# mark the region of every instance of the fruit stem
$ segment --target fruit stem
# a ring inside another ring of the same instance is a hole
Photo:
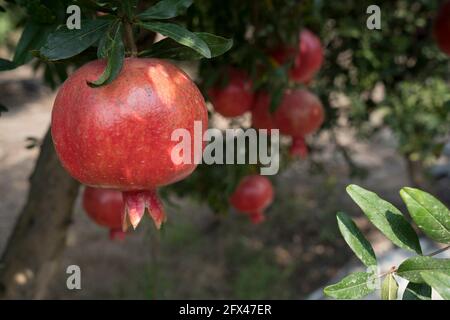
[[[124,24],[125,38],[128,46],[131,52],[131,57],[137,57],[138,52],[137,47],[135,43],[134,35],[133,34],[132,23],[128,21],[125,21]]]
[[[265,219],[264,213],[259,211],[257,212],[250,213],[250,219],[253,224],[258,224],[262,223]]]

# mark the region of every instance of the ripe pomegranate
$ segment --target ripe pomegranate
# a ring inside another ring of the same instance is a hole
[[[308,91],[303,89],[287,90],[284,95],[280,104],[272,115],[269,110],[270,102],[270,96],[264,92],[259,93],[256,98],[252,111],[252,118],[253,126],[258,129],[273,129],[278,128],[281,133],[292,137],[293,140],[290,151],[291,155],[297,155],[303,157],[307,156],[307,149],[304,137],[314,132],[320,127],[324,120],[324,112],[323,107],[320,101],[315,95]]]
[[[274,194],[272,185],[269,179],[263,176],[255,175],[245,177],[241,180],[236,189],[230,198],[230,202],[233,207],[239,211],[248,214],[251,220],[255,224],[265,221],[264,211],[273,201]]]
[[[293,65],[289,74],[290,78],[294,81],[305,84],[309,83],[320,68],[323,62],[323,49],[319,38],[314,33],[304,28],[299,35],[300,40],[298,48],[289,47],[279,48],[272,53],[272,56],[278,63],[283,64],[288,62],[289,60],[293,60]]]
[[[228,70],[229,80],[228,84],[224,88],[216,87],[209,90],[208,94],[214,107],[215,111],[225,117],[236,117],[241,115],[250,110],[253,103],[252,83],[244,71],[233,69]]]
[[[124,205],[121,192],[117,191],[117,190],[86,187],[83,194],[83,207],[90,218],[98,224],[107,227],[110,231],[110,238],[123,240],[125,236],[125,232],[122,231],[122,225],[124,210]]]
[[[62,164],[73,177],[82,183],[91,187],[113,189],[122,191],[125,204],[124,229],[130,223],[135,229],[147,208],[157,227],[165,220],[165,215],[156,191],[158,187],[170,184],[183,179],[190,175],[196,167],[196,162],[176,164],[171,159],[172,149],[180,142],[171,140],[171,134],[176,129],[186,129],[194,138],[194,121],[202,121],[202,136],[207,126],[207,111],[203,97],[193,81],[182,71],[171,63],[157,59],[147,59],[127,58],[119,75],[111,84],[92,89],[87,83],[97,79],[103,71],[106,65],[105,60],[96,60],[85,65],[72,74],[59,89],[52,112],[52,135],[56,151]],[[196,149],[192,140],[191,150]]]
[[[433,31],[434,38],[435,38],[440,49],[448,55],[450,55],[450,1],[446,1],[440,8],[438,13],[434,22]]]

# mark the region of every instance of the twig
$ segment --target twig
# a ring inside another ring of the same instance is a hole
[[[133,24],[128,21],[125,21],[124,23],[125,37],[127,44],[131,52],[131,57],[137,57],[137,52],[138,52],[134,38],[133,32],[132,25]]]
[[[431,257],[441,253],[449,249],[450,249],[450,245],[447,246],[431,253],[427,255],[427,256]]]

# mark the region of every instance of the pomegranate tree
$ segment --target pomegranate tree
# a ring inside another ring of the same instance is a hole
[[[253,100],[252,82],[248,77],[245,72],[235,69],[230,69],[228,72],[229,81],[225,87],[217,87],[211,88],[208,92],[208,94],[214,107],[215,111],[225,117],[234,117],[239,116],[250,110]]]
[[[117,78],[109,84],[98,88],[93,88],[87,84],[98,78],[105,68],[106,63],[102,60],[95,60],[85,65],[72,74],[59,89],[52,112],[52,135],[56,151],[64,167],[75,179],[88,186],[118,190],[122,191],[125,207],[124,226],[130,223],[135,229],[147,208],[158,229],[166,218],[156,190],[160,187],[182,180],[191,174],[196,167],[195,162],[176,164],[171,160],[171,151],[178,142],[170,140],[173,130],[182,128],[188,130],[194,137],[194,121],[202,121],[203,132],[207,126],[207,112],[203,97],[193,81],[182,71],[171,63],[157,59],[126,58],[121,71]]]
[[[324,120],[324,110],[320,101],[315,95],[308,91],[303,89],[297,89],[295,90],[287,90],[284,94],[280,104],[274,113],[270,113],[270,97],[266,92],[261,92],[257,95],[254,106],[252,110],[252,120],[254,128],[263,129],[279,129],[281,133],[292,137],[292,144],[290,150],[291,155],[297,155],[303,157],[307,155],[307,147],[305,141],[305,136],[314,132],[321,126]]]
[[[450,55],[450,1],[446,1],[440,8],[435,20],[433,30],[433,34],[435,38],[440,49],[448,55]]]
[[[293,64],[289,72],[289,77],[294,81],[305,84],[309,83],[314,76],[321,67],[323,62],[324,55],[322,45],[320,39],[313,33],[307,29],[303,29],[300,33],[299,38],[300,39],[298,47],[283,47],[279,48],[272,53],[272,56],[278,63],[283,64],[292,60]]]
[[[109,228],[110,238],[123,240],[125,236],[125,232],[122,229],[122,225],[124,210],[124,205],[122,195],[122,193],[116,190],[86,187],[83,194],[83,207],[91,219],[99,225]]]
[[[263,176],[256,175],[252,175],[243,178],[230,198],[230,202],[233,207],[239,211],[249,215],[252,222],[256,224],[263,222],[265,219],[264,210],[273,202],[274,194],[272,184],[269,179]]]

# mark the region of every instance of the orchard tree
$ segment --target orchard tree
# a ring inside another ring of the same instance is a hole
[[[60,90],[55,105],[53,138],[60,142],[56,149],[67,170],[80,181],[90,184],[104,186],[101,177],[84,177],[70,153],[77,145],[65,145],[66,129],[72,118],[84,119],[82,114],[89,112],[85,105],[64,109],[78,90],[70,88],[69,82],[87,92],[106,92],[115,86],[143,85],[146,79],[129,77],[123,82],[120,74],[133,74],[133,70],[145,68],[137,58],[155,58],[190,61],[198,70],[195,80],[203,96],[214,105],[208,111],[209,117],[217,113],[229,118],[244,114],[256,105],[262,108],[262,120],[256,127],[267,129],[279,128],[292,141],[282,147],[282,170],[309,151],[318,152],[311,134],[320,129],[333,131],[346,124],[353,126],[361,137],[368,137],[378,130],[388,126],[397,138],[399,147],[411,169],[414,184],[423,183],[416,168],[438,155],[448,132],[449,117],[448,56],[439,49],[433,37],[433,22],[439,11],[439,1],[391,1],[382,5],[381,29],[367,29],[368,9],[372,1],[307,1],[285,0],[256,1],[182,0],[142,1],[132,0],[32,0],[11,0],[2,5],[3,16],[22,32],[12,57],[0,59],[0,70],[10,70],[25,64],[42,71],[45,82],[55,89],[71,75]],[[31,178],[29,195],[2,259],[3,267],[0,271],[0,297],[42,297],[64,243],[79,185],[60,165],[49,130],[41,144],[41,151]],[[200,165],[192,173],[192,167],[180,172],[180,176],[188,178],[159,190],[163,200],[173,194],[207,203],[217,214],[229,210],[230,197],[246,176],[257,174],[260,163],[241,165]],[[175,83],[164,82],[164,74],[180,82],[192,99],[175,94],[184,103],[199,111],[196,119],[207,121],[200,94],[172,63],[160,62],[152,68],[161,72],[152,76],[154,88],[160,83],[164,93],[178,92]],[[154,190],[156,186],[176,180],[169,172],[148,179],[161,179],[145,187],[147,194],[129,193],[127,204],[131,225],[142,217],[142,198],[154,208],[153,217],[158,226],[164,218],[159,201]],[[291,105],[308,110],[303,118],[294,119],[290,113]],[[161,125],[174,120],[183,110],[177,110],[172,114],[159,118]],[[351,168],[355,167],[347,149],[337,146]],[[263,195],[259,209],[263,209],[272,198],[268,193]],[[92,145],[87,128],[80,135],[80,140]],[[27,283],[20,285],[14,280],[21,274],[26,275]],[[126,152],[134,152],[140,145],[133,140]],[[238,118],[229,121],[243,127],[245,122]],[[296,123],[309,130],[294,130],[292,120]],[[134,191],[129,186],[121,185],[122,191]],[[81,16],[78,29],[76,17],[78,12]],[[377,115],[382,115],[381,121],[374,121]],[[382,95],[374,94],[381,88]],[[286,154],[289,147],[293,155]]]

